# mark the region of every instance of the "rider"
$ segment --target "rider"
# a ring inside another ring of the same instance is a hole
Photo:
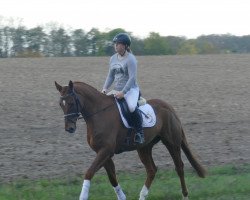
[[[110,59],[110,64],[109,71],[102,91],[105,95],[107,91],[114,81],[114,88],[117,92],[114,96],[118,99],[125,98],[128,105],[129,111],[130,111],[135,122],[134,127],[136,131],[135,137],[134,139],[135,143],[142,144],[144,141],[144,135],[142,127],[142,116],[137,106],[139,95],[139,87],[137,83],[137,61],[135,57],[130,50],[131,40],[128,34],[124,33],[118,33],[113,39],[114,47],[116,52]]]

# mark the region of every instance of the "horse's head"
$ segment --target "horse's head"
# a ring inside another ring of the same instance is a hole
[[[81,106],[78,97],[79,96],[75,93],[73,83],[72,81],[69,81],[69,85],[67,86],[62,86],[55,82],[55,85],[61,96],[60,99],[59,103],[64,113],[65,125],[65,130],[70,133],[74,133],[76,129],[76,123],[78,119],[81,114]]]

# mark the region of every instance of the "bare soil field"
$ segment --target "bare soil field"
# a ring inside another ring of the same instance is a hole
[[[78,128],[75,134],[65,133],[63,114],[58,105],[59,95],[54,86],[55,80],[63,85],[68,84],[69,80],[85,82],[101,90],[108,71],[109,57],[100,57],[96,58],[88,57],[86,58],[64,58],[0,59],[0,149],[0,182],[12,181],[25,178],[29,179],[63,177],[84,173],[96,155],[89,147],[86,141],[86,129],[84,120],[78,121]],[[138,79],[143,96],[147,99],[158,98],[165,100],[175,108],[183,124],[189,144],[204,165],[209,166],[228,164],[239,164],[250,163],[250,55],[204,55],[200,56],[159,56],[137,57],[139,70]],[[140,161],[136,152],[128,152],[114,156],[114,160],[118,171],[134,171],[143,170],[143,166]],[[154,149],[154,158],[157,166],[161,169],[172,168],[173,164],[168,152],[160,142]],[[185,167],[190,167],[184,155]]]

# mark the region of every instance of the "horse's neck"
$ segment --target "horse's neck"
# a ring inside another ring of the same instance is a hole
[[[83,99],[82,98],[84,109],[89,113],[87,114],[91,114],[95,112],[96,112],[104,106],[106,105],[104,104],[108,104],[109,100],[109,98],[108,98],[102,94],[94,88],[93,87],[88,85],[84,83],[81,83],[77,88],[77,90],[82,97]]]

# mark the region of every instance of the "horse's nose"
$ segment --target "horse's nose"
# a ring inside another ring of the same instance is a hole
[[[66,131],[70,133],[74,133],[75,132],[75,128],[71,127],[69,128],[67,128]]]

